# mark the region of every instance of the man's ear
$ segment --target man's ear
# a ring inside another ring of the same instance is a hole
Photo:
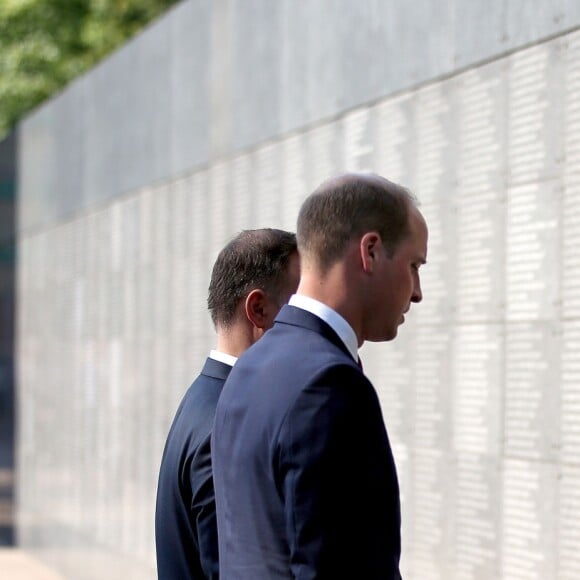
[[[245,312],[247,319],[251,322],[253,326],[259,329],[265,329],[268,324],[269,316],[269,301],[265,292],[260,289],[253,289],[247,296],[245,302]]]
[[[359,247],[363,271],[366,273],[372,273],[379,255],[379,253],[383,251],[381,236],[376,232],[368,232],[363,235],[360,241]]]

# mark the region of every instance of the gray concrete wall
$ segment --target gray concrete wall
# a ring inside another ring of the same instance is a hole
[[[441,3],[430,0],[310,0],[298,2],[291,0],[193,0],[184,2],[134,40],[38,110],[21,125],[20,176],[20,229],[27,231],[55,223],[71,215],[142,186],[165,180],[206,164],[218,157],[250,148],[266,140],[337,115],[346,110],[444,76],[580,25],[580,3],[570,0],[447,0]]]
[[[301,200],[328,175],[345,170],[374,170],[416,191],[430,227],[429,263],[423,271],[424,302],[414,308],[395,343],[363,346],[364,365],[379,393],[401,480],[403,519],[403,569],[406,580],[575,579],[580,576],[578,552],[580,468],[579,410],[580,262],[577,248],[580,229],[580,35],[580,10],[575,3],[495,2],[254,2],[185,2],[107,62],[34,114],[21,126],[18,330],[20,421],[19,541],[73,578],[154,578],[153,514],[157,472],[167,429],[179,400],[214,342],[205,306],[209,269],[221,245],[241,228],[269,226],[293,229]],[[192,42],[206,47],[192,52]]]

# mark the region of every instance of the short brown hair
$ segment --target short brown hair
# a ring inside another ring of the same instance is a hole
[[[352,173],[337,176],[326,180],[305,200],[299,212],[297,228],[298,247],[301,254],[314,259],[320,268],[327,269],[341,257],[350,241],[370,231],[375,231],[379,233],[389,255],[394,253],[399,243],[409,235],[409,207],[417,203],[415,196],[407,189],[376,174],[356,174]]]
[[[215,326],[229,327],[233,322],[238,303],[254,289],[261,289],[276,301],[286,284],[291,256],[297,251],[296,234],[278,229],[264,228],[266,229],[244,230],[234,237],[220,252],[213,267],[209,288],[207,304]]]

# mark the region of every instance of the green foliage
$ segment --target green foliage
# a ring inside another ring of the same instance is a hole
[[[178,0],[0,0],[0,139],[28,112],[123,43]]]

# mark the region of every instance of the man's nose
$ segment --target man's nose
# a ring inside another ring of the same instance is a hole
[[[421,302],[423,298],[420,281],[418,279],[415,284],[413,293],[411,299],[412,302],[417,303]]]

